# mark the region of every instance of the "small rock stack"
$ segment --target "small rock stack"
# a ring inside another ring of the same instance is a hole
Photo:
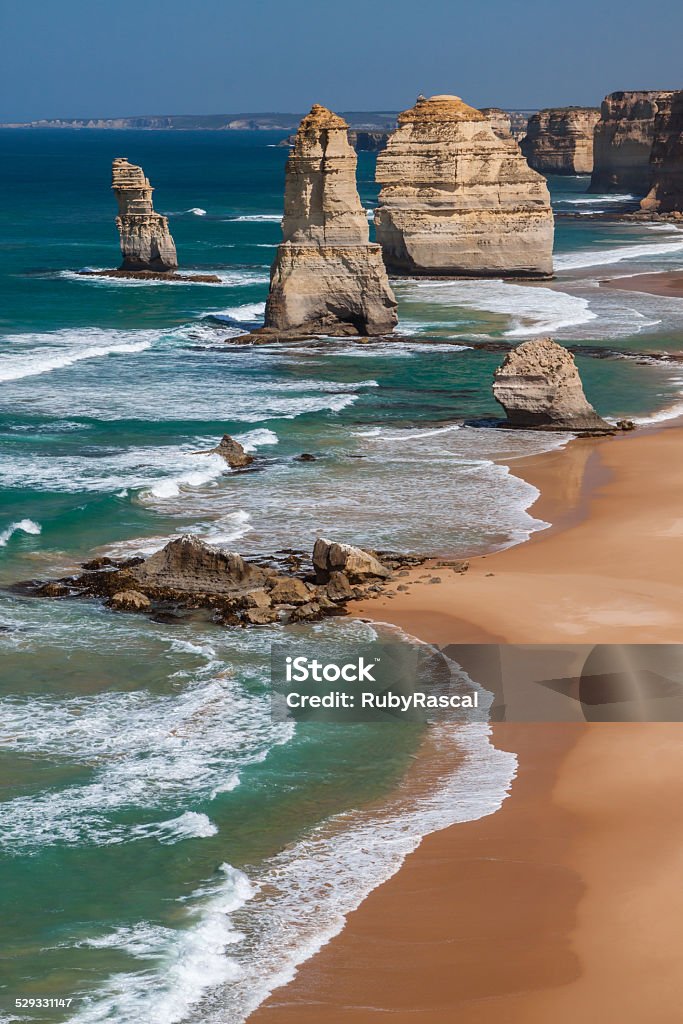
[[[129,163],[126,158],[117,158],[113,161],[112,174],[112,187],[118,202],[119,211],[116,222],[119,233],[123,260],[120,270],[162,272],[175,270],[178,265],[175,244],[169,230],[167,218],[153,210],[152,194],[153,190],[141,167]]]
[[[510,352],[495,373],[493,388],[494,397],[505,409],[509,426],[521,428],[571,432],[586,435],[599,435],[616,433],[616,429],[597,414],[585,397],[581,380],[573,355],[549,337],[522,343]]]

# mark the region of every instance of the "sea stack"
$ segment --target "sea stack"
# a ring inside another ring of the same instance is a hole
[[[653,145],[655,119],[661,104],[672,96],[671,92],[661,91],[625,91],[609,94],[602,103],[600,119],[596,125],[594,139],[594,167],[589,191],[595,193],[633,193],[642,197],[649,191],[652,184],[652,173],[650,158]]]
[[[419,97],[414,107],[398,115],[398,127],[377,159],[377,180],[382,186],[375,218],[377,236],[389,271],[413,275],[546,277],[552,273],[553,218],[546,180],[529,167],[514,139],[498,136],[490,119],[455,96]]]
[[[322,106],[314,105],[299,127],[286,169],[284,218],[282,223],[283,239],[271,270],[271,282],[265,317],[265,327],[292,336],[297,334],[352,335],[381,335],[392,331],[397,322],[396,302],[389,285],[380,247],[370,243],[367,215],[360,202],[356,184],[356,155],[348,140],[348,126],[343,119]]]
[[[500,367],[494,372],[493,397],[504,407],[509,427],[571,432],[586,435],[614,434],[617,430],[597,414],[585,397],[581,380],[572,354],[549,337],[526,342],[511,350]]]
[[[520,147],[530,166],[541,173],[564,175],[591,174],[593,166],[594,129],[600,118],[600,111],[596,108],[569,107],[540,110],[529,118],[526,135],[520,142]]]
[[[641,203],[641,208],[649,212],[675,214],[683,214],[683,91],[678,91],[660,101],[654,127],[654,138],[650,163],[652,178],[652,189]]]
[[[148,271],[157,273],[176,270],[178,264],[175,245],[169,230],[167,218],[153,210],[152,195],[153,190],[141,167],[132,164],[125,158],[117,158],[113,161],[112,176],[112,187],[118,202],[119,211],[116,222],[119,231],[123,261],[120,269],[127,271]]]

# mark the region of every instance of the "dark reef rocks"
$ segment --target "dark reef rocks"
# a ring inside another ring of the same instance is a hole
[[[600,435],[616,433],[616,428],[600,417],[586,399],[579,373],[572,354],[548,337],[526,342],[513,349],[506,357],[502,365],[494,373],[493,396],[505,410],[509,426],[530,429],[565,431],[586,435]]]
[[[216,447],[208,450],[196,452],[199,454],[216,454],[222,457],[232,469],[237,469],[246,468],[254,462],[254,457],[246,452],[244,448],[241,444],[228,434],[224,434],[219,443]]]
[[[15,589],[23,594],[62,599],[87,596],[100,598],[114,611],[146,612],[155,616],[172,614],[178,609],[206,609],[219,624],[244,626],[319,620],[325,616],[343,614],[345,605],[349,600],[381,594],[383,586],[397,571],[427,561],[420,556],[373,552],[325,540],[317,540],[312,561],[302,553],[284,552],[285,558],[258,561],[209,545],[194,535],[184,535],[171,541],[151,556],[120,561],[109,558],[96,559],[84,564],[82,573],[54,581],[17,584]]]
[[[178,265],[175,245],[169,230],[167,217],[154,212],[152,200],[153,189],[141,167],[132,164],[125,158],[117,158],[113,161],[112,174],[112,187],[118,203],[118,214],[116,221],[119,232],[123,261],[120,269],[126,271],[143,271],[162,272],[175,270]]]
[[[356,156],[348,141],[346,121],[322,106],[315,105],[301,123],[286,168],[285,205],[282,225],[283,237],[271,270],[271,284],[265,312],[265,329],[293,337],[314,334],[341,336],[350,334],[375,336],[390,333],[397,323],[396,302],[389,285],[379,245],[370,243],[367,215],[360,202],[356,184]]]

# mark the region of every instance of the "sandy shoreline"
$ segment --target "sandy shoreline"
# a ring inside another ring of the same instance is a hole
[[[683,297],[683,271],[671,271],[667,272],[649,273],[606,279],[600,282],[601,286],[613,289],[634,291],[657,295],[673,297]]]
[[[510,795],[497,814],[429,835],[394,877],[374,892],[348,920],[344,931],[301,967],[294,981],[276,992],[249,1020],[273,1024],[381,1019],[402,1022],[485,1024],[569,1024],[581,1019],[664,1024],[679,1019],[683,987],[677,956],[683,933],[681,796],[683,792],[683,724],[567,724],[495,725],[494,745],[517,752],[520,767]],[[465,576],[439,569],[440,585],[418,582],[423,570],[411,573],[409,592],[358,605],[356,614],[393,623],[429,642],[678,642],[683,640],[683,466],[683,427],[676,423],[656,431],[572,443],[569,448],[511,464],[512,472],[539,487],[541,496],[530,512],[554,525],[519,546],[474,560]]]

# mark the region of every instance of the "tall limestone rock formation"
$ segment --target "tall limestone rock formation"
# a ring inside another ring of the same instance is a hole
[[[178,264],[174,242],[169,230],[167,218],[153,210],[152,195],[153,190],[141,167],[129,163],[126,158],[117,158],[113,161],[112,176],[112,187],[118,202],[119,211],[116,222],[119,231],[123,260],[121,270],[165,272],[177,268]]]
[[[320,105],[314,105],[299,127],[293,149],[287,161],[282,242],[271,270],[270,292],[266,306],[265,327],[290,334],[318,333],[332,335],[356,334],[379,335],[392,331],[397,322],[396,303],[389,285],[379,245],[370,244],[367,214],[361,205],[356,185],[356,155],[348,141],[346,121]]]
[[[377,235],[388,268],[398,273],[457,276],[510,276],[543,277],[552,273],[553,216],[547,186],[543,177],[529,167],[514,139],[500,137],[487,117],[455,96],[437,96],[427,99],[420,97],[415,106],[399,115],[399,126],[377,158],[377,180],[382,186],[375,218]]]
[[[598,415],[585,397],[580,377],[572,354],[549,337],[526,342],[511,350],[500,367],[495,371],[493,389],[494,398],[503,406],[510,426],[531,429],[569,431],[580,434],[598,435],[615,433],[616,429]]]
[[[600,118],[600,111],[594,108],[569,107],[540,110],[529,119],[526,136],[520,141],[520,147],[530,166],[543,174],[590,174],[593,169],[593,143],[595,126]]]
[[[594,167],[589,191],[613,193],[624,192],[644,196],[652,185],[652,173],[650,159],[654,136],[654,122],[661,103],[671,96],[671,92],[659,91],[614,92],[607,96],[601,105],[601,117],[595,128],[594,143]]]
[[[650,192],[641,203],[641,209],[652,212],[683,214],[683,91],[679,91],[660,101],[654,127],[654,138],[650,161],[653,184]]]

